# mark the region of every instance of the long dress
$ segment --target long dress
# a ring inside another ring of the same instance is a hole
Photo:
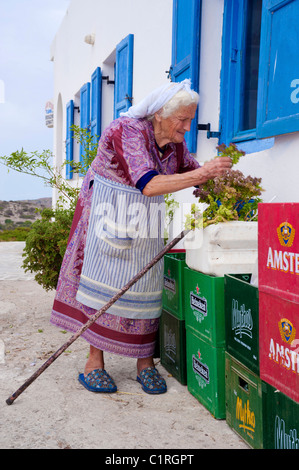
[[[50,322],[58,327],[74,333],[100,308],[108,301],[110,297],[149,262],[163,248],[163,196],[148,198],[138,189],[140,182],[149,175],[182,173],[197,168],[199,165],[189,152],[185,142],[181,144],[168,144],[166,151],[161,155],[155,140],[152,123],[146,119],[135,119],[123,117],[112,122],[103,133],[99,142],[97,155],[83,181],[58,281]],[[81,335],[87,342],[99,349],[121,355],[138,358],[153,356],[162,304],[163,259],[161,260],[87,330]]]

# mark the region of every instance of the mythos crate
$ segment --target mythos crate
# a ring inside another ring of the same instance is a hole
[[[259,375],[259,307],[258,288],[250,284],[251,274],[237,274],[233,275],[224,275],[225,304],[226,345],[227,352],[237,359],[255,373]]]

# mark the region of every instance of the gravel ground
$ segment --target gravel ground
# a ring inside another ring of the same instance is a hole
[[[50,325],[49,318],[55,292],[47,292],[20,268],[23,244],[18,242],[2,242],[0,246],[0,406],[1,425],[0,430],[0,449],[101,449],[118,450],[122,449],[171,450],[232,449],[248,449],[247,445],[230,429],[225,420],[217,420],[188,392],[187,387],[182,385],[163,368],[157,358],[157,368],[167,381],[168,392],[162,395],[152,396],[144,393],[136,381],[135,360],[112,355],[105,356],[106,366],[118,385],[118,392],[114,394],[96,394],[86,391],[77,380],[78,373],[82,372],[88,352],[88,345],[81,337],[76,341],[9,406],[5,402],[59,347],[67,341],[70,335]]]

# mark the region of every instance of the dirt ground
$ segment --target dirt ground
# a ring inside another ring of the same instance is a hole
[[[112,355],[105,355],[106,368],[113,377],[119,388],[116,394],[96,394],[86,391],[76,378],[83,370],[88,352],[88,345],[81,337],[76,341],[9,406],[5,402],[58,348],[72,336],[49,324],[50,313],[55,292],[47,292],[33,280],[31,275],[25,275],[20,267],[22,244],[17,242],[9,243],[2,242],[0,246],[0,379],[1,383],[0,398],[0,449],[7,449],[248,449],[247,445],[230,429],[225,420],[216,420],[188,391],[186,386],[182,385],[163,368],[157,358],[157,367],[167,381],[168,389],[166,394],[154,396],[144,393],[136,380],[136,360]]]

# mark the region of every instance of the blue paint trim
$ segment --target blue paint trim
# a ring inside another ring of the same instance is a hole
[[[102,75],[101,68],[98,66],[91,76],[91,129],[90,131],[93,138],[94,142],[98,141],[101,135],[101,118],[102,114],[101,110],[102,102]]]
[[[178,82],[190,77],[192,84],[192,88],[199,93],[199,79],[200,57],[201,23],[202,0],[198,0],[173,0],[172,38],[172,61],[170,69],[170,74],[172,82]],[[190,152],[196,153],[197,147],[197,134],[198,110],[192,122],[190,132],[186,133],[186,142]],[[183,57],[179,57],[179,52],[181,53],[183,48],[185,52]]]
[[[275,14],[283,15],[283,21],[287,25],[289,12],[286,8],[283,12],[281,11],[296,0],[265,0],[263,6],[260,55],[261,57],[261,64],[259,74],[258,106],[257,125],[257,136],[260,138],[269,137],[299,131],[299,105],[294,104],[293,114],[286,116],[276,116],[271,119],[268,110],[272,108],[271,97],[275,96],[275,100],[283,104],[286,98],[282,84],[274,81],[274,79],[277,57],[284,61],[284,64],[290,67],[290,70],[284,68],[284,75],[294,78],[298,78],[299,70],[298,63],[298,59],[294,61],[289,60],[290,55],[290,51],[284,42],[281,45],[281,49],[272,51],[273,43],[277,37],[281,34],[281,30],[276,30],[275,26],[278,23],[277,29],[283,28],[281,22],[275,22]],[[293,11],[292,20],[298,23],[299,19],[299,2],[297,1],[297,10]],[[298,49],[298,43],[295,37],[292,43],[296,52]],[[291,81],[290,79],[289,96],[291,102]],[[275,71],[271,76],[271,70]]]
[[[81,87],[80,92],[80,126],[82,129],[86,129],[90,132],[90,82],[88,82]],[[85,147],[80,142],[80,156],[79,158],[81,163],[83,162],[83,158],[85,154]],[[79,172],[79,176],[83,176],[83,174]]]
[[[74,125],[74,102],[75,101],[71,100],[67,103],[66,110],[66,161],[72,162],[73,160],[73,146],[74,142],[73,138],[74,134],[73,130],[71,128],[72,125]],[[73,172],[71,163],[67,163],[66,166],[66,179],[69,180],[73,178]]]
[[[224,4],[222,50],[221,80],[220,89],[220,127],[221,135],[219,141],[228,145],[231,141],[239,144],[240,149],[244,142],[262,139],[293,132],[299,131],[299,105],[296,100],[292,114],[280,117],[279,112],[277,117],[267,120],[267,115],[273,107],[279,108],[277,103],[283,103],[285,99],[285,92],[277,81],[276,87],[270,76],[270,70],[274,70],[274,62],[277,50],[271,52],[271,48],[280,35],[280,31],[275,31],[275,24],[281,29],[281,21],[275,22],[275,14],[279,11],[282,19],[287,22],[288,8],[281,12],[284,8],[289,6],[296,0],[263,0],[262,12],[260,50],[256,129],[252,129],[245,132],[239,132],[240,113],[241,107],[240,94],[242,79],[242,57],[240,53],[242,49],[246,9],[247,0],[226,0]],[[295,78],[299,77],[298,60],[289,61],[285,60],[284,64],[289,65]],[[288,57],[289,49],[281,45],[284,49],[278,50],[278,56]],[[263,145],[259,144],[255,148],[262,150],[270,145],[269,141]],[[297,97],[297,89],[292,88],[290,79],[289,96],[293,92]],[[293,9],[292,22],[296,22],[297,10]],[[297,48],[298,40],[293,40],[294,48]],[[299,20],[299,1],[298,4],[298,22]],[[253,148],[251,142],[247,148]]]
[[[114,98],[114,119],[118,118],[121,112],[127,111],[132,105],[133,76],[133,63],[134,41],[134,35],[129,33],[116,47],[116,54],[115,71],[114,75],[115,79]]]
[[[245,142],[241,142],[238,144],[238,148],[243,151],[247,154],[255,153],[269,149],[273,147],[275,142],[275,138],[266,138],[264,139],[257,139]]]

